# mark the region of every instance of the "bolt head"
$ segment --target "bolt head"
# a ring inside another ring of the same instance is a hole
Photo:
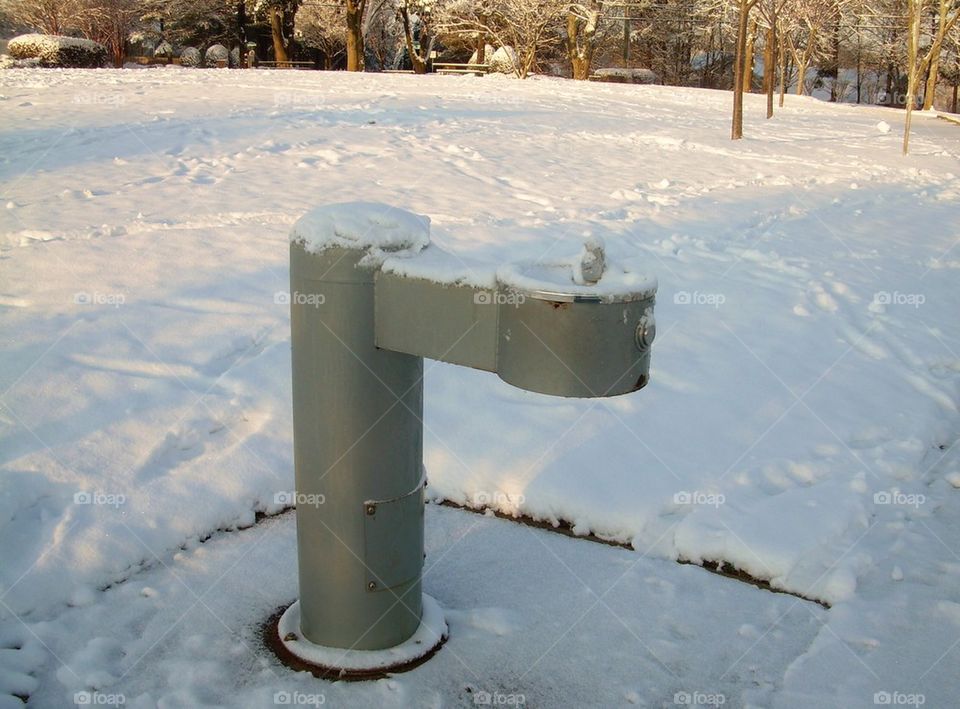
[[[370,581],[367,585],[368,590],[372,591],[376,589],[378,587],[377,586],[376,582],[372,581]]]

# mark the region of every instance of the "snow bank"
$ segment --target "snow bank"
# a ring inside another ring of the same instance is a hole
[[[513,47],[505,46],[496,50],[488,61],[490,72],[505,74],[516,74],[519,66],[519,61],[517,53]]]
[[[487,44],[484,51],[484,63],[488,63],[496,53],[496,49],[491,45]],[[471,56],[468,63],[473,64],[479,63],[479,56],[477,51],[475,50]]]
[[[37,59],[42,66],[66,68],[98,68],[103,66],[107,58],[107,49],[102,45],[90,40],[50,35],[29,34],[16,37],[9,42],[8,49],[9,54],[16,59]]]
[[[652,84],[658,83],[659,79],[653,71],[643,68],[601,68],[594,71],[594,76],[598,77],[600,80],[619,83]]]

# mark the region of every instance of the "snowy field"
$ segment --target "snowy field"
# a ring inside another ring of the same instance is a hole
[[[536,707],[724,705],[730,707],[957,706],[960,654],[960,127],[921,115],[908,159],[899,155],[901,113],[792,97],[773,121],[763,121],[763,96],[747,96],[746,140],[729,142],[729,93],[560,81],[159,68],[133,71],[7,71],[0,79],[0,708],[105,703],[137,707],[267,707],[279,702],[349,707],[474,706],[477,698]],[[446,608],[452,637],[434,658],[415,671],[372,683],[327,683],[284,668],[259,644],[262,621],[297,595],[294,519],[276,495],[293,487],[286,238],[293,222],[313,205],[358,199],[384,202],[430,216],[433,240],[464,258],[499,262],[575,255],[586,235],[600,235],[614,257],[643,257],[660,281],[651,383],[640,393],[606,400],[565,400],[519,391],[487,373],[426,363],[425,458],[433,497],[554,522],[633,546],[619,549],[437,505],[428,505],[425,589]],[[772,593],[677,560],[727,562],[787,593]]]

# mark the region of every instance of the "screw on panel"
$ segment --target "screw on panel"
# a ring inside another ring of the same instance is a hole
[[[375,515],[376,511],[376,506],[374,505],[367,505],[366,508],[366,515],[371,516]]]
[[[372,591],[376,589],[378,587],[377,586],[376,582],[372,581],[370,581],[367,585],[368,590]]]

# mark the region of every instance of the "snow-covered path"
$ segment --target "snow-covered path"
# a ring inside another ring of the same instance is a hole
[[[437,550],[458,533],[470,538],[429,576],[427,585],[466,629],[477,612],[483,636],[452,651],[497,659],[508,645],[518,672],[500,677],[481,659],[476,679],[445,651],[395,686],[329,688],[331,700],[393,690],[417,703],[465,701],[462,684],[524,693],[534,706],[590,703],[581,689],[599,692],[597,704],[670,705],[675,691],[724,692],[733,706],[872,706],[875,692],[923,693],[929,706],[951,705],[960,643],[960,446],[960,326],[959,128],[919,118],[911,158],[898,155],[898,113],[792,98],[774,121],[762,122],[760,97],[749,97],[747,141],[727,141],[728,93],[555,81],[157,69],[131,72],[0,72],[0,536],[0,642],[44,640],[57,656],[35,646],[36,706],[57,706],[83,686],[154,698],[183,690],[195,701],[236,706],[245,683],[225,680],[255,661],[247,648],[209,670],[220,695],[174,680],[209,641],[229,649],[261,613],[293,597],[293,538],[289,515],[197,546],[210,533],[252,525],[256,512],[278,513],[275,494],[292,487],[288,317],[286,305],[286,232],[294,219],[318,202],[380,200],[431,216],[434,240],[465,257],[499,261],[573,254],[586,233],[601,234],[615,256],[645,258],[661,283],[651,385],[635,396],[593,401],[559,400],[512,389],[491,375],[428,362],[426,380],[426,463],[434,496],[552,520],[632,544],[637,554],[547,535],[440,509],[428,516]],[[642,638],[608,642],[607,619],[586,619],[557,646],[563,659],[516,679],[577,613],[541,620],[553,601],[577,608],[576,579],[613,579],[632,558],[637,577],[616,586],[624,621]],[[238,563],[242,599],[231,605],[229,583],[215,586],[223,625],[207,617],[203,643],[175,632],[139,664],[152,639],[186,596],[178,577],[206,589],[262,531],[265,547]],[[833,604],[830,610],[672,564],[673,559],[727,561],[781,588]],[[715,671],[756,640],[741,664],[757,668],[756,692],[744,673]],[[564,551],[558,568],[534,570],[543,543]],[[272,667],[249,688],[264,693],[285,686]],[[633,684],[612,668],[617,661],[645,667]],[[95,628],[109,617],[128,618],[131,630]],[[491,582],[463,581],[481,563]],[[658,578],[680,597],[655,598]],[[136,597],[145,584],[165,592]]]

